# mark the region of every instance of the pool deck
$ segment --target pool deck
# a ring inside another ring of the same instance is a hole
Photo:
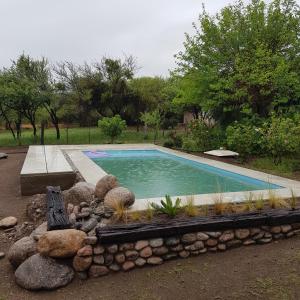
[[[281,189],[272,190],[277,195],[283,198],[290,198],[292,189],[296,197],[300,197],[300,182],[286,178],[273,175],[245,168],[222,162],[193,155],[151,144],[131,144],[107,145],[71,145],[49,146],[30,146],[21,174],[21,185],[22,191],[26,189],[25,185],[22,189],[22,178],[33,178],[37,176],[44,178],[50,177],[46,184],[50,185],[53,180],[55,181],[55,185],[63,185],[64,177],[67,178],[67,185],[69,185],[70,175],[74,176],[77,170],[87,182],[94,184],[107,173],[104,171],[81,151],[88,150],[94,151],[99,150],[157,150],[218,168],[281,186]],[[183,205],[192,196],[194,200],[195,205],[206,205],[213,204],[216,198],[220,198],[220,194],[206,194],[178,196],[182,199]],[[250,192],[227,192],[222,194],[222,198],[224,202],[241,202],[245,200]],[[162,198],[139,199],[136,201],[131,210],[145,210],[151,202],[159,203]],[[270,192],[269,190],[260,190],[258,191],[250,191],[254,198],[260,196],[267,200]],[[65,157],[64,152],[72,162],[72,167]],[[55,175],[61,183],[54,179]],[[172,197],[173,200],[178,197]]]

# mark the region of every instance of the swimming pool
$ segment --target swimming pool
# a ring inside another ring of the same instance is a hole
[[[82,152],[107,173],[115,175],[118,179],[121,185],[127,187],[135,193],[136,197],[142,199],[158,197],[162,197],[167,194],[173,196],[219,193],[251,191],[275,189],[280,189],[281,186],[225,170],[203,163],[177,156],[172,154],[157,150],[97,150],[95,151],[84,151]]]

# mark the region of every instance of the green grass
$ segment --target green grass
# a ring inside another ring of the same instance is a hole
[[[262,157],[264,158],[257,158],[246,164],[246,166],[253,169],[257,169],[268,173],[272,173],[276,175],[282,176],[293,177],[294,173],[300,171],[300,158],[296,159],[297,158],[283,158],[282,163],[278,165],[275,165],[272,159],[273,158],[266,157]]]
[[[109,143],[110,139],[104,136],[100,129],[96,127],[89,128],[77,128],[61,129],[61,139],[59,140],[56,139],[56,133],[55,129],[50,128],[45,130],[45,144],[51,145],[56,144],[104,144]],[[145,138],[143,130],[138,132],[134,129],[128,128],[116,141],[116,143],[153,143],[154,132],[149,131],[148,137]],[[15,141],[9,131],[2,130],[0,133],[0,147],[17,146],[19,141]],[[38,134],[36,143],[31,130],[27,129],[22,131],[21,145],[27,145],[40,144],[40,138]],[[165,131],[165,136],[160,132],[157,139],[156,144],[162,144],[167,139]]]

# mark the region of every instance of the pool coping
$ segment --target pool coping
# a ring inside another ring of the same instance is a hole
[[[168,154],[172,154],[176,156],[194,161],[235,173],[274,184],[283,187],[272,191],[277,195],[283,198],[291,198],[291,188],[293,191],[295,196],[300,197],[300,182],[295,180],[290,179],[246,168],[211,159],[201,157],[156,145],[152,144],[129,144],[111,145],[107,144],[105,145],[64,145],[58,146],[59,149],[64,151],[71,160],[77,170],[86,181],[93,184],[96,184],[98,180],[105,176],[106,172],[83,153],[83,151],[108,150],[158,150]],[[251,192],[254,198],[260,196],[267,200],[269,197],[269,190],[259,190],[255,191],[231,192],[222,193],[222,200],[225,202],[243,202]],[[204,194],[173,196],[172,199],[174,200],[178,197],[182,199],[182,205],[186,204],[189,199],[193,197],[195,205],[209,205],[214,204],[215,199],[220,198],[220,193],[212,193],[210,194]],[[139,211],[146,210],[151,202],[160,203],[161,197],[154,197],[156,198],[138,199],[130,209],[130,211]]]

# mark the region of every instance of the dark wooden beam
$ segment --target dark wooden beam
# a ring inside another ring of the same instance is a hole
[[[60,187],[56,187],[48,186],[47,189],[47,222],[48,230],[51,230],[66,229],[70,228],[70,223],[67,214],[66,214],[64,202]]]
[[[221,231],[230,229],[245,228],[267,226],[273,226],[296,223],[300,223],[300,209],[294,210],[282,209],[278,209],[259,213],[255,212],[249,213],[235,214],[219,216],[203,217],[198,217],[183,219],[173,219],[163,222],[141,223],[118,225],[112,225],[105,227],[96,229],[96,234],[100,243],[107,244],[131,242],[144,239],[182,235],[182,234],[201,231]]]

